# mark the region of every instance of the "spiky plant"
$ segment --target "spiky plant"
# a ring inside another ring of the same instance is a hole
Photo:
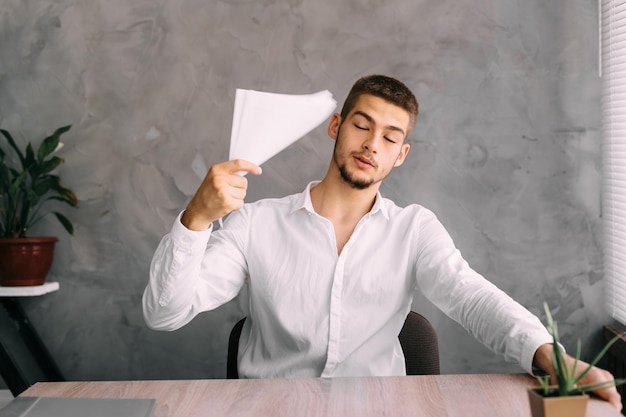
[[[588,374],[592,367],[596,365],[607,352],[614,343],[621,337],[617,336],[610,340],[596,357],[592,361],[585,370],[578,375],[578,366],[580,362],[581,348],[581,342],[578,340],[573,366],[569,368],[566,362],[564,353],[560,344],[557,324],[553,319],[547,303],[543,303],[547,319],[547,328],[552,337],[553,345],[552,361],[556,380],[556,387],[551,387],[550,375],[541,376],[537,377],[542,389],[544,396],[571,396],[608,388],[614,385],[617,386],[626,383],[626,379],[617,379],[614,381],[608,381],[590,384],[578,385]]]

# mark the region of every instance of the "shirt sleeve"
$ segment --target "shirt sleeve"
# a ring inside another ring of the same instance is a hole
[[[245,260],[238,239],[232,238],[236,233],[223,230],[213,232],[213,225],[204,231],[193,231],[186,228],[181,222],[182,211],[175,221],[170,232],[163,237],[152,258],[149,281],[143,293],[142,302],[144,318],[149,327],[156,330],[175,330],[190,322],[200,312],[212,310],[229,301],[238,294],[245,282],[246,271]]]
[[[427,212],[422,220],[418,234],[417,284],[421,291],[440,309],[451,318],[459,323],[470,333],[495,353],[503,355],[506,361],[519,363],[527,372],[532,373],[532,363],[536,350],[543,344],[552,342],[551,336],[537,317],[471,268],[463,258],[445,229],[432,212]]]

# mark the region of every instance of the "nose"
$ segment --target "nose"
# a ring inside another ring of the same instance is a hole
[[[379,135],[372,133],[365,139],[362,146],[363,148],[371,153],[376,154],[378,146],[378,142],[381,138],[378,137]]]

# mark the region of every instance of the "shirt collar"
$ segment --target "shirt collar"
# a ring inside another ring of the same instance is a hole
[[[310,196],[310,190],[321,182],[320,180],[310,182],[302,193],[298,194],[294,200],[290,213],[303,209],[310,213],[315,213]],[[368,214],[372,215],[380,211],[387,221],[389,218],[388,208],[383,202],[382,196],[379,191],[377,191],[376,198],[373,206]]]

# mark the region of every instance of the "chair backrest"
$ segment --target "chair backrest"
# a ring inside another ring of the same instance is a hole
[[[228,344],[227,365],[227,379],[239,379],[238,370],[238,348],[240,336],[246,317],[244,317],[236,323],[231,331],[229,338]]]
[[[437,335],[430,322],[423,316],[411,310],[406,318],[405,323],[398,337],[404,353],[406,365],[406,371],[407,375],[436,375],[440,374],[440,366]]]
[[[406,371],[407,375],[434,375],[440,373],[440,368],[437,336],[435,330],[427,319],[418,313],[411,311],[406,318],[405,323],[398,337],[404,353],[406,365]],[[229,337],[227,361],[227,379],[238,379],[237,359],[239,339],[246,318],[245,317],[234,325]]]

